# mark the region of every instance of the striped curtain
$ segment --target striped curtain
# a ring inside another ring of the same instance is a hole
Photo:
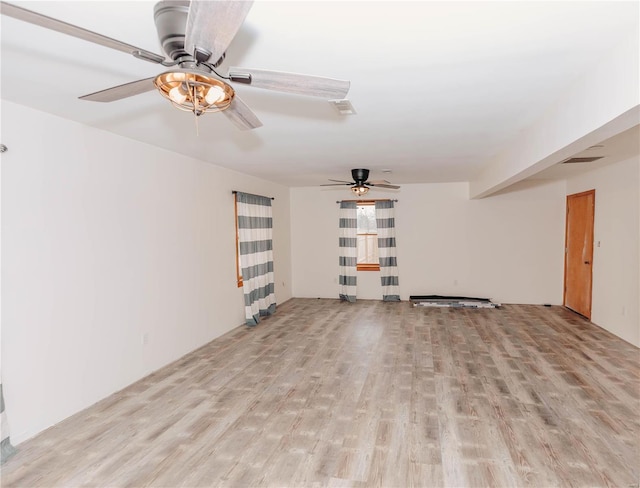
[[[8,423],[6,417],[4,401],[2,390],[2,385],[0,382],[0,431],[1,435],[0,452],[0,464],[4,463],[8,459],[15,454],[16,450],[12,445],[10,441],[10,436]]]
[[[339,216],[339,299],[351,302],[356,302],[357,262],[357,203],[344,201],[340,203]]]
[[[397,264],[396,251],[395,225],[394,208],[394,202],[389,200],[375,202],[380,271],[383,296],[383,301],[400,301]]]
[[[238,219],[238,239],[239,253],[245,303],[245,316],[247,325],[254,326],[258,324],[260,317],[273,314],[276,308],[273,266],[272,237],[272,207],[270,198],[240,192],[236,192]]]

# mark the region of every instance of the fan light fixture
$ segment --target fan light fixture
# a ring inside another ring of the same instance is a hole
[[[208,112],[219,112],[229,107],[235,95],[233,88],[224,82],[205,73],[188,70],[174,70],[161,74],[155,78],[154,83],[159,92],[173,104],[178,109],[192,112],[198,116]]]
[[[368,193],[369,189],[367,186],[361,185],[351,186],[351,191],[358,196],[362,196]]]

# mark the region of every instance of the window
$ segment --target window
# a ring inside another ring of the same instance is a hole
[[[378,246],[377,242],[378,238],[376,221],[375,202],[358,202],[357,209],[357,271],[379,271]]]

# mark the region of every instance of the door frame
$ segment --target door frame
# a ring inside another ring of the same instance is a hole
[[[592,243],[591,247],[590,264],[589,268],[590,284],[588,294],[588,315],[583,315],[591,321],[593,285],[593,258],[595,245],[594,240],[595,212],[595,189],[589,190],[569,195],[566,196],[565,225],[565,241],[564,264],[563,305],[570,310],[574,310],[566,306],[567,284],[567,265],[569,229],[569,200],[572,198],[581,197],[589,194],[593,194],[593,200],[591,220],[591,226],[588,230],[590,234],[589,237]]]

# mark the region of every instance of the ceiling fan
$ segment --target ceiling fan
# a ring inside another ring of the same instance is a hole
[[[319,185],[322,186],[345,186],[343,185],[351,186],[351,191],[358,196],[363,196],[369,191],[370,187],[375,187],[395,189],[399,189],[400,186],[391,184],[387,180],[371,181],[367,181],[369,174],[369,169],[352,169],[351,171],[353,182],[349,182],[341,180],[328,179],[336,183]]]
[[[86,101],[110,102],[140,94],[156,89],[177,108],[193,112],[197,117],[204,113],[222,111],[240,130],[248,130],[263,126],[256,115],[238,96],[230,83],[238,83],[269,90],[334,99],[344,99],[350,87],[350,81],[301,74],[257,69],[231,67],[225,77],[215,71],[225,58],[225,52],[241,26],[252,5],[253,1],[173,1],[165,0],[157,3],[154,8],[154,19],[164,56],[125,43],[77,26],[26,9],[0,0],[0,13],[20,20],[130,54],[139,59],[171,68],[155,77],[138,80],[79,97]]]

